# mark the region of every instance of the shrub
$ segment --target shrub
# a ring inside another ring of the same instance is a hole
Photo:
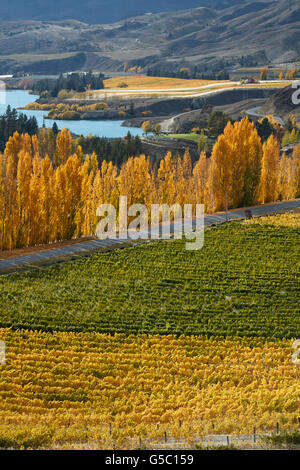
[[[57,97],[62,100],[66,99],[68,98],[70,94],[67,90],[63,89],[59,92]]]

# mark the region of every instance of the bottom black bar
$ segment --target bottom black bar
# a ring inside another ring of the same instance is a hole
[[[33,465],[39,466],[46,458],[49,465],[56,464],[56,459],[62,464],[70,464],[72,458],[76,459],[77,466],[83,464],[85,469],[89,467],[89,460],[91,457],[91,465],[93,469],[100,469],[121,468],[132,469],[163,468],[202,469],[206,468],[220,459],[222,466],[228,461],[231,466],[249,464],[259,462],[265,457],[269,459],[274,457],[278,465],[281,457],[285,461],[293,451],[286,449],[286,451],[278,450],[229,450],[145,450],[121,451],[117,450],[113,451],[75,451],[57,451],[53,450],[45,451],[3,451],[2,456],[8,457],[12,461],[19,458],[22,465],[30,458]]]

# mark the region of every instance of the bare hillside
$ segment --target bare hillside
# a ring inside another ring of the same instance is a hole
[[[184,66],[192,67],[196,64],[237,64],[242,57],[247,57],[261,65],[271,61],[280,61],[300,55],[300,2],[288,0],[270,1],[272,0],[256,1],[250,0],[244,3],[220,9],[202,7],[188,10],[162,13],[146,14],[110,24],[91,25],[73,20],[56,22],[34,21],[2,22],[0,32],[0,72],[21,70],[36,71],[60,71],[79,69],[96,68],[104,70],[122,70],[124,62],[134,65],[150,66],[159,65],[169,70]]]
[[[293,88],[289,86],[280,90],[268,99],[262,108],[263,111],[267,114],[273,114],[279,116],[285,120],[288,118],[289,114],[293,114],[298,122],[300,122],[300,104],[296,104],[300,99],[300,91]],[[297,102],[296,100],[293,104],[293,94],[296,92],[295,98],[297,98]]]

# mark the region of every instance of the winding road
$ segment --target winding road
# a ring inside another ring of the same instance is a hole
[[[198,110],[193,110],[183,113],[181,113],[172,117],[161,122],[161,131],[165,133],[172,132],[174,124],[175,124],[175,120],[183,116],[187,116],[194,113]],[[228,91],[228,90],[241,89],[245,90],[245,86],[234,86],[236,87],[231,87],[215,90],[209,92],[201,93],[202,94],[184,95],[187,97],[200,97],[204,98],[219,93],[223,90]],[[245,112],[249,115],[255,116],[260,118],[266,115],[259,113],[260,107],[252,108]],[[285,126],[284,120],[277,116],[273,116],[276,120],[281,126]],[[258,89],[262,88],[256,85],[256,88]]]
[[[255,107],[257,108],[252,108],[247,110],[246,113],[251,116],[251,115],[253,116],[260,117],[264,117],[265,115],[258,112],[260,109],[260,107]],[[275,116],[274,116],[274,118],[281,126],[285,127],[285,124],[281,117]]]

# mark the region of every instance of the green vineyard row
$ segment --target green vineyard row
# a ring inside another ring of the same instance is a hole
[[[59,264],[46,268],[0,277],[0,326],[6,328],[50,331],[97,332],[101,333],[194,335],[293,338],[300,337],[299,252],[299,227],[291,227],[251,224],[232,223],[225,226],[216,227],[205,232],[205,244],[201,251],[186,251],[184,241],[155,242],[123,250],[99,254],[78,261]]]

